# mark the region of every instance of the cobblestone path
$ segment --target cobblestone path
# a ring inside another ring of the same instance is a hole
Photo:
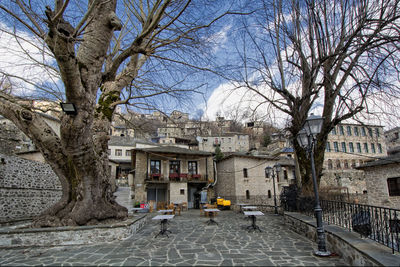
[[[168,236],[155,236],[160,230],[159,222],[150,220],[146,226],[130,238],[116,242],[82,246],[74,246],[8,249],[0,250],[0,266],[27,266],[36,265],[59,266],[167,266],[212,266],[342,266],[346,264],[338,257],[319,258],[313,255],[316,245],[305,237],[290,230],[283,224],[283,217],[269,214],[257,218],[257,224],[263,232],[249,232],[244,228],[252,223],[244,215],[230,210],[221,211],[215,219],[219,225],[207,225],[208,218],[200,215],[199,210],[184,211],[169,222],[168,228],[172,233]],[[158,214],[154,212],[147,215],[152,217]]]

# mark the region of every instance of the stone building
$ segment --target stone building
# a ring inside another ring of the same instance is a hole
[[[400,146],[400,127],[396,127],[390,130],[386,131],[385,131],[384,135],[385,135],[387,150],[388,150],[388,154],[393,150],[397,150]]]
[[[127,184],[128,180],[128,176],[132,169],[131,157],[131,153],[132,149],[136,148],[147,147],[151,147],[156,146],[156,144],[133,138],[125,136],[111,136],[108,145],[108,153],[110,162],[109,165],[111,177],[112,184]]]
[[[365,172],[366,182],[366,187],[368,191],[368,205],[380,206],[397,209],[400,209],[400,154],[398,151],[397,153],[375,161],[370,161],[356,168]]]
[[[155,209],[158,202],[170,203],[173,202],[188,202],[188,208],[198,207],[199,203],[198,194],[203,190],[207,190],[209,198],[213,197],[213,192],[210,186],[214,181],[214,170],[212,153],[201,151],[197,151],[171,146],[159,146],[150,148],[135,148],[132,153],[132,158],[134,173],[134,201],[150,203]]]
[[[386,146],[382,126],[354,124],[345,124],[344,123],[336,126],[331,132],[328,137],[325,154],[323,170],[320,187],[329,192],[329,190],[338,191],[351,195],[360,197],[368,192],[363,171],[355,167],[361,165],[376,158],[380,158],[386,156]]]
[[[279,163],[282,167],[281,172],[275,175],[275,190],[277,200],[279,204],[279,196],[284,187],[296,183],[295,168],[294,160],[291,158],[260,155],[253,155],[242,153],[236,153],[225,157],[217,163],[217,181],[215,191],[218,197],[231,200],[233,204],[240,203],[246,203],[259,204],[274,205],[274,189],[273,191],[274,180],[270,175],[269,178],[265,172],[266,167],[271,167]]]
[[[245,152],[249,151],[250,145],[249,139],[249,135],[240,133],[225,133],[225,134],[209,136],[198,136],[197,139],[199,143],[199,150],[211,152],[215,152],[215,149],[218,145],[223,153],[228,152]]]

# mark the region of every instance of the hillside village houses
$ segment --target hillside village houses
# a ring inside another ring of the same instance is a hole
[[[294,155],[288,136],[280,133],[272,134],[270,146],[257,148],[251,142],[251,135],[265,133],[260,122],[246,123],[242,132],[230,132],[235,122],[219,117],[213,122],[189,120],[189,114],[175,111],[168,115],[158,112],[147,114],[129,113],[125,119],[134,118],[141,123],[147,120],[147,132],[139,134],[127,124],[123,124],[124,119],[115,119],[109,143],[110,175],[121,186],[128,185],[132,187],[132,196],[139,201],[150,201],[155,202],[181,200],[195,208],[199,190],[206,189],[211,197],[221,196],[231,198],[232,202],[248,200],[259,202],[263,195],[266,196],[266,202],[270,204],[271,184],[270,178],[266,178],[264,168],[279,161],[284,168],[276,185],[276,195],[281,192],[282,188],[296,182]],[[354,124],[340,124],[332,131],[328,138],[320,190],[336,190],[353,195],[365,203],[373,204],[373,199],[365,197],[374,194],[368,186],[369,177],[365,175],[365,171],[378,166],[370,165],[365,169],[360,168],[375,158],[384,158],[387,154],[385,136],[391,143],[397,138],[395,129],[384,133],[382,126]],[[15,135],[8,131],[10,123],[1,117],[1,139],[13,140]],[[214,166],[213,155],[218,145],[226,157]],[[383,184],[388,188],[388,183],[393,187],[394,173],[389,176],[382,177]],[[32,158],[34,147],[26,147],[23,157]],[[12,146],[19,147],[30,140],[21,139],[13,142]],[[49,116],[49,123],[57,126],[59,122],[57,118]],[[160,171],[160,176],[156,176],[155,167]],[[258,163],[264,162],[259,167],[253,167]],[[243,176],[246,168],[248,177]],[[391,194],[398,191],[390,189]],[[226,175],[231,171],[234,175]],[[121,117],[126,115],[121,113]]]

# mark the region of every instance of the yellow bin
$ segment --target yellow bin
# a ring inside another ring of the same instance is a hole
[[[230,206],[231,205],[231,201],[229,200],[223,200],[223,206]]]

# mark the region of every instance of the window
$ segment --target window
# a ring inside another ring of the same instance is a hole
[[[354,152],[354,147],[352,142],[349,142],[349,152],[352,153]]]
[[[370,137],[373,137],[373,132],[371,128],[368,128],[368,132]]]
[[[344,160],[344,169],[349,169],[349,167],[348,160]]]
[[[129,156],[127,157],[131,156],[131,150],[126,150],[125,152],[125,156]]]
[[[379,142],[378,144],[378,153],[383,153],[382,148],[382,146]]]
[[[330,142],[327,142],[326,145],[326,152],[331,152]]]
[[[371,143],[371,153],[376,153],[375,146],[375,144]]]
[[[334,142],[334,150],[335,152],[339,152],[338,143],[339,142]]]
[[[272,197],[271,192],[271,190],[268,190],[268,198],[271,198]]]
[[[357,148],[357,152],[360,153],[362,153],[361,148],[361,144],[360,143],[356,143]]]
[[[188,161],[188,173],[191,174],[197,174],[197,162],[195,161]]]
[[[339,127],[339,131],[340,135],[344,135],[344,128],[341,124]]]
[[[350,136],[352,135],[351,126],[347,126],[346,129],[347,127],[347,135]]]
[[[359,135],[359,132],[358,127],[355,126],[354,129],[354,135],[357,136]]]
[[[387,181],[389,196],[400,196],[400,177],[396,177],[398,178],[388,178]]]
[[[244,178],[247,178],[248,176],[248,172],[247,168],[243,168],[243,174]]]
[[[356,167],[356,160],[352,160],[351,163],[351,167],[354,168]]]
[[[157,174],[161,173],[161,161],[159,160],[151,160],[150,163],[150,173],[153,174]]]
[[[341,165],[340,160],[336,160],[336,169],[341,169]]]
[[[111,149],[108,149],[107,152],[108,155],[111,155]]]
[[[180,189],[180,195],[185,195],[185,189]]]
[[[379,128],[375,128],[375,131],[376,137],[380,137],[380,133]]]
[[[170,166],[169,173],[180,173],[180,161],[170,161],[169,166]]]
[[[122,149],[116,149],[115,152],[115,156],[122,156]]]
[[[270,176],[268,172],[265,171],[265,178],[271,178],[268,176]]]
[[[369,153],[368,146],[368,144],[366,143],[364,143],[364,151],[365,153]]]
[[[331,132],[332,135],[336,135],[337,134],[336,129],[336,127],[333,127],[331,131]]]
[[[341,143],[342,148],[342,152],[347,152],[346,147],[346,143],[344,142]]]
[[[331,159],[328,159],[328,169],[331,170],[333,169],[333,164]]]
[[[365,127],[361,127],[361,134],[362,136],[366,136],[366,132]]]
[[[246,199],[250,199],[250,194],[249,190],[246,190]]]
[[[287,170],[285,170],[283,171],[284,177],[284,179],[287,180],[288,179],[288,175]]]

